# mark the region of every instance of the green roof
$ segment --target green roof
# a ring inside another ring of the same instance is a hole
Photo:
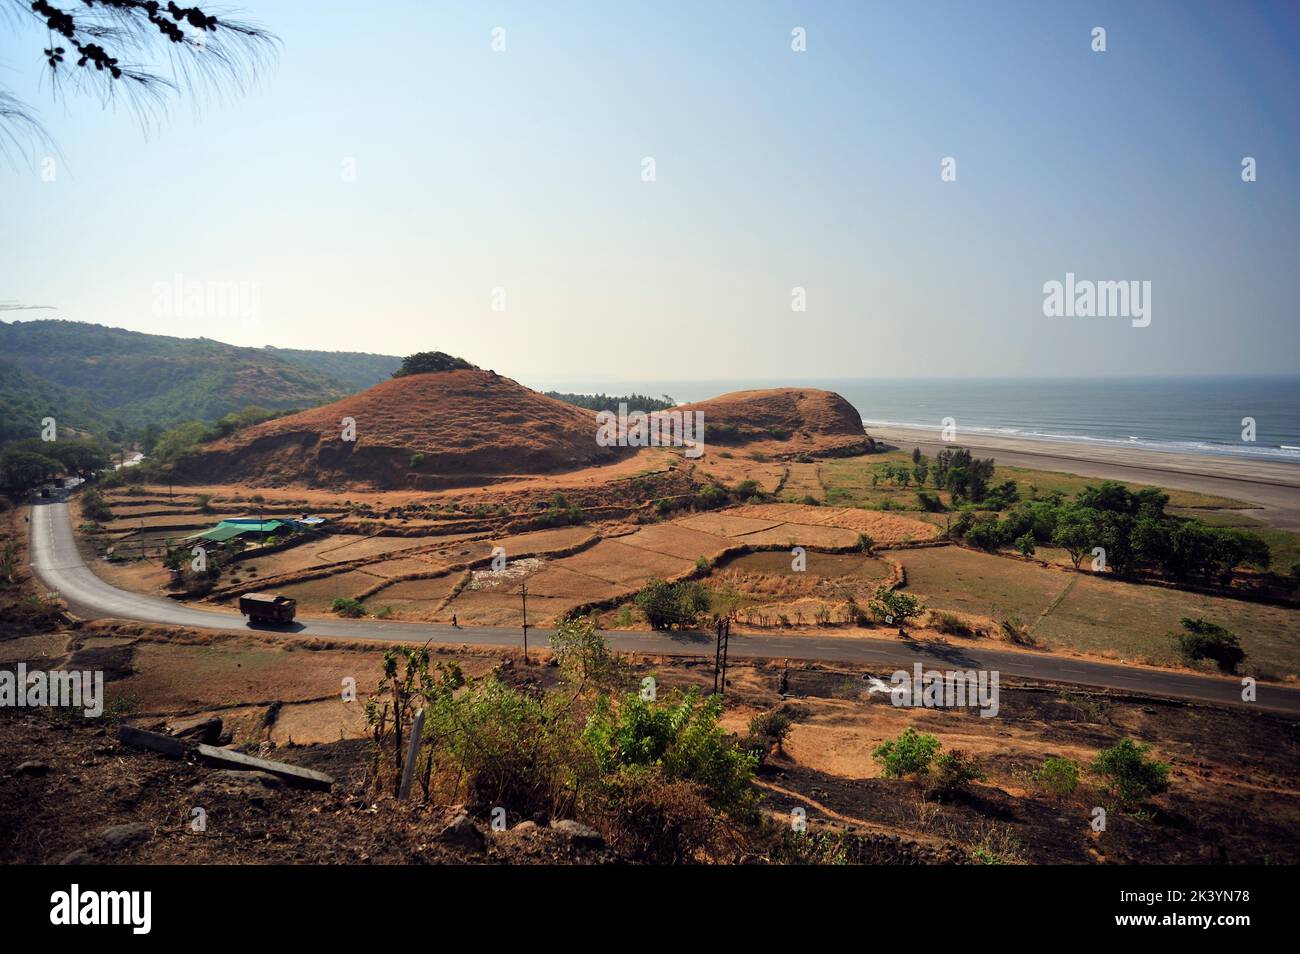
[[[203,539],[213,542],[222,542],[245,533],[270,533],[285,525],[283,521],[277,520],[270,520],[261,522],[253,521],[223,521],[215,527],[209,530],[189,536],[186,540]]]

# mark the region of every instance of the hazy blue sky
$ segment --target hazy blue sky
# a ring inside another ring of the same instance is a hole
[[[1300,342],[1295,293],[1300,249],[1300,21],[1297,3],[466,3],[243,0],[238,8],[282,37],[280,60],[250,95],[193,109],[183,104],[148,137],[124,107],[104,112],[90,97],[55,102],[38,84],[44,31],[0,35],[0,83],[38,107],[63,156],[54,182],[42,181],[39,157],[0,168],[0,298],[59,306],[52,316],[244,344],[377,351],[447,350],[507,374],[706,379],[856,376],[1283,372],[1294,369]],[[1082,278],[1152,281],[1152,321],[1044,317],[1042,284],[1070,271]],[[158,314],[155,285],[177,277],[258,288],[257,315]],[[1258,159],[1258,182],[1241,182],[1242,156]],[[941,182],[940,160],[956,157],[957,181]],[[1107,52],[1092,52],[1090,30],[1107,28]],[[793,287],[806,288],[807,313],[791,312]],[[807,29],[807,52],[791,51],[792,28]],[[642,157],[654,157],[658,181],[642,182]],[[493,27],[505,28],[506,52],[491,50]],[[494,287],[505,288],[505,312],[492,311]],[[355,182],[340,173],[354,159]]]

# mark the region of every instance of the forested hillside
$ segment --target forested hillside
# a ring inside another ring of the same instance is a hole
[[[40,419],[49,414],[75,428],[84,428],[105,437],[107,431],[138,431],[151,424],[158,429],[189,420],[210,421],[252,405],[269,409],[305,408],[332,401],[388,378],[400,359],[376,355],[238,347],[205,338],[187,339],[141,333],[81,322],[43,320],[0,323],[0,407],[5,414],[1,440],[33,436]]]

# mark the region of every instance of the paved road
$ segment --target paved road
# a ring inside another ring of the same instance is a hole
[[[1190,700],[1241,705],[1239,680],[1177,673],[1039,654],[885,639],[849,637],[737,635],[730,639],[731,657],[814,660],[858,665],[882,677],[920,661],[926,668],[999,670],[1000,675],[1101,687]],[[60,499],[36,502],[31,511],[31,551],[35,575],[51,590],[58,592],[76,614],[88,618],[118,618],[197,628],[247,630],[244,618],[234,611],[195,608],[169,600],[116,589],[98,577],[83,563],[74,539],[67,503]],[[370,620],[304,619],[289,627],[269,630],[324,637],[500,646],[521,646],[522,638],[519,628],[479,627],[454,629],[448,625]],[[713,656],[715,643],[710,633],[607,633],[612,649],[670,655]],[[1261,684],[1255,706],[1300,715],[1300,690]],[[551,631],[540,628],[530,631],[530,645],[544,645]]]

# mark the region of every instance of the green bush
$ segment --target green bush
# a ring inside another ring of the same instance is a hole
[[[545,505],[545,512],[538,517],[537,522],[540,527],[546,528],[580,524],[584,518],[581,508],[576,504],[570,503],[564,495],[557,492],[552,497],[549,505]]]
[[[882,774],[887,778],[898,778],[926,773],[941,745],[934,735],[916,733],[915,728],[909,727],[897,739],[885,741],[872,752],[873,758],[882,766]]]
[[[616,707],[607,696],[598,699],[582,735],[602,772],[609,775],[629,766],[658,767],[667,779],[687,781],[699,785],[707,793],[710,803],[722,811],[743,814],[753,810],[754,791],[751,779],[758,760],[733,740],[718,726],[723,706],[717,696],[701,701],[694,686],[684,694],[679,692],[661,701],[647,701],[638,693],[627,693]]]
[[[104,523],[112,519],[112,511],[106,504],[101,494],[96,490],[92,488],[87,490],[82,494],[81,503],[83,514],[94,523]]]
[[[1077,789],[1079,782],[1079,764],[1071,759],[1049,756],[1033,774],[1034,781],[1047,793],[1058,798],[1063,798],[1071,794]]]
[[[331,605],[331,611],[347,618],[361,618],[365,613],[365,608],[363,603],[357,600],[346,598],[335,598]]]
[[[1035,539],[1031,532],[1027,532],[1016,538],[1014,542],[1017,550],[1027,559],[1033,556],[1036,551]]]
[[[1169,764],[1147,758],[1151,745],[1125,739],[1113,747],[1101,750],[1091,766],[1092,771],[1102,778],[1104,790],[1120,808],[1134,808],[1146,799],[1168,789]]]
[[[936,494],[932,494],[925,491],[917,491],[918,504],[923,511],[935,513],[939,512],[943,512],[947,509],[940,498]]]
[[[960,750],[953,750],[940,756],[935,763],[935,776],[930,788],[931,793],[940,801],[951,799],[967,792],[971,782],[984,780],[987,776],[977,765],[973,759]]]
[[[1181,619],[1184,633],[1174,634],[1173,640],[1176,647],[1185,660],[1192,662],[1208,659],[1213,660],[1224,673],[1233,673],[1246,656],[1237,636],[1219,625],[1198,617]]]

